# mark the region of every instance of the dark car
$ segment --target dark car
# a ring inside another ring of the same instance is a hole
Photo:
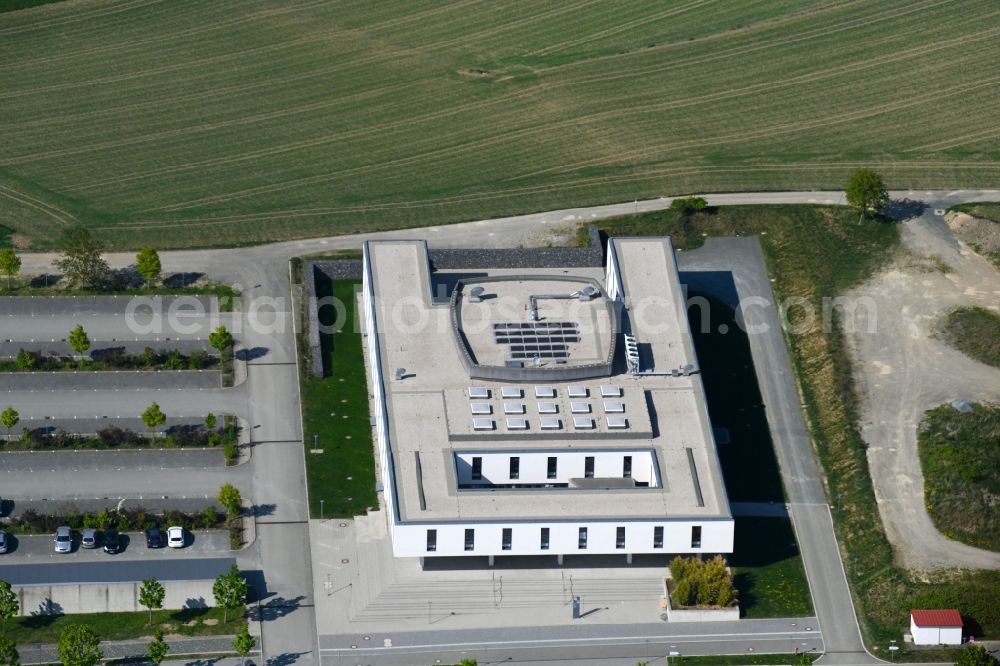
[[[163,547],[163,534],[159,528],[151,528],[146,531],[146,542],[147,548],[159,548]]]
[[[103,549],[105,553],[112,554],[120,553],[122,549],[122,542],[121,538],[115,529],[109,529],[104,531],[103,540]]]
[[[8,537],[6,532],[0,529],[0,554],[7,552],[9,547]]]

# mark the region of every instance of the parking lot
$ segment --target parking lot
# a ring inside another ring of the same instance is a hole
[[[47,561],[51,563],[131,560],[152,560],[214,557],[230,553],[228,532],[221,530],[185,532],[185,546],[181,548],[147,548],[144,534],[140,532],[121,533],[122,551],[116,554],[105,553],[100,546],[93,549],[82,548],[80,543],[81,535],[80,530],[74,530],[71,553],[55,553],[53,535],[7,535],[10,542],[7,553],[0,556],[0,563],[6,564],[27,562],[38,563]]]
[[[248,501],[254,496],[253,463],[227,466],[222,448],[169,448],[165,439],[163,448],[107,450],[0,451],[0,515],[10,521],[31,510],[43,516],[143,508],[148,512],[177,511],[193,514],[212,507],[221,512],[216,499],[221,484],[232,483]],[[246,385],[223,389],[219,370],[9,372],[0,374],[0,410],[11,405],[21,418],[9,435],[17,437],[23,428],[89,435],[110,426],[145,434],[161,435],[203,426],[206,414],[215,413],[220,426],[224,415],[232,415],[246,420],[251,411]],[[91,351],[116,348],[140,355],[148,346],[158,351],[209,352],[208,333],[221,324],[231,327],[238,314],[213,314],[203,300],[156,323],[147,311],[129,320],[129,298],[87,298],[72,299],[4,298],[0,355],[11,359],[21,348],[48,354],[70,354],[65,338],[75,325],[82,324],[91,340]],[[7,553],[0,555],[0,579],[3,567],[21,564],[52,565],[54,574],[70,564],[100,563],[149,563],[208,559],[233,555],[227,529],[186,531],[183,548],[164,547],[148,549],[144,532],[131,530],[121,535],[121,551],[117,554],[81,547],[81,530],[73,530],[70,553],[55,553],[54,534],[18,534],[11,528]],[[140,415],[155,400],[167,416],[165,424],[150,430],[142,421]],[[167,310],[172,299],[164,299]]]

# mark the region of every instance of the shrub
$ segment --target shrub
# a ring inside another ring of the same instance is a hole
[[[168,356],[166,364],[169,369],[176,370],[184,369],[185,363],[184,358],[178,350],[175,350]]]
[[[727,607],[735,605],[738,600],[732,577],[726,569],[725,560],[719,555],[706,562],[695,558],[686,558],[676,557],[669,566],[674,585],[672,599],[678,606],[716,606]]]

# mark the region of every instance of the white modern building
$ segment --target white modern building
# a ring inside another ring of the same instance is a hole
[[[450,271],[432,271],[424,241],[369,241],[364,247],[363,308],[379,472],[396,557],[508,556],[551,555],[561,563],[565,555],[656,553],[732,553],[734,525],[723,483],[672,246],[668,238],[629,238],[610,240],[605,268]]]
[[[924,609],[911,611],[911,623],[910,632],[915,645],[962,645],[963,624],[959,611],[955,609]]]

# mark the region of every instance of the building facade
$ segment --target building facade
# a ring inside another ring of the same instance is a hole
[[[673,251],[669,238],[610,240],[605,268],[432,271],[424,241],[366,242],[363,260],[363,313],[379,472],[396,557],[554,556],[560,561],[566,555],[665,553],[715,554],[733,552],[733,521],[724,488]]]

